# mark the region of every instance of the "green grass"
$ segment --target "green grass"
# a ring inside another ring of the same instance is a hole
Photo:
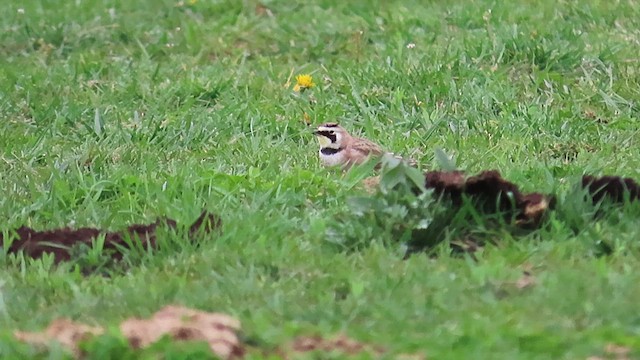
[[[590,221],[582,204],[572,206],[571,188],[583,173],[624,175],[640,179],[640,59],[640,6],[635,1],[522,1],[498,3],[490,1],[264,1],[273,15],[256,12],[256,1],[203,0],[180,6],[174,1],[141,0],[29,1],[4,5],[0,24],[0,231],[27,225],[41,230],[70,225],[120,229],[133,222],[149,222],[162,215],[190,224],[205,207],[223,217],[223,236],[203,238],[199,246],[188,245],[182,236],[152,254],[131,254],[124,270],[112,269],[110,276],[83,276],[74,263],[53,267],[48,260],[31,261],[4,255],[0,261],[0,353],[29,359],[36,351],[10,340],[13,329],[40,330],[56,317],[69,317],[92,324],[114,326],[129,316],[147,316],[170,302],[233,315],[241,320],[245,335],[266,347],[282,344],[296,335],[345,333],[359,340],[382,344],[394,352],[423,351],[432,358],[579,359],[602,355],[608,342],[632,348],[632,356],[640,356],[640,318],[636,314],[640,277],[638,206],[621,207],[599,221]],[[544,228],[522,236],[499,230],[484,235],[498,241],[478,254],[478,262],[448,254],[446,244],[436,249],[437,259],[420,254],[405,260],[390,231],[380,231],[348,213],[348,198],[361,195],[353,179],[319,167],[316,142],[302,118],[306,111],[314,123],[335,121],[397,153],[414,157],[427,169],[437,168],[433,150],[438,147],[456,156],[458,166],[472,173],[494,168],[526,190],[559,194],[561,207]],[[345,252],[330,239],[337,218],[348,224],[363,247]],[[284,86],[291,74],[311,73],[318,86],[298,97]],[[521,276],[524,263],[532,266],[538,285],[519,291],[511,284]],[[611,255],[598,257],[597,244],[602,240],[613,246]]]

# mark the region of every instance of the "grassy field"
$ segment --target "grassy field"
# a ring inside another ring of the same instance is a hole
[[[613,344],[629,350],[628,358],[640,358],[640,286],[640,206],[619,206],[603,218],[591,221],[589,210],[572,200],[572,188],[584,173],[640,177],[640,3],[633,1],[385,1],[296,1],[149,0],[29,0],[4,4],[0,27],[0,231],[25,225],[40,229],[87,226],[115,229],[165,216],[190,224],[205,207],[223,218],[222,235],[204,237],[197,247],[178,235],[154,253],[129,253],[122,268],[101,267],[95,275],[84,276],[81,266],[100,265],[100,253],[54,267],[50,259],[34,260],[3,254],[0,283],[0,353],[5,358],[47,356],[12,340],[13,329],[39,330],[60,316],[112,327],[129,316],[147,316],[169,303],[231,314],[241,320],[245,336],[266,349],[300,335],[345,333],[356,339],[385,346],[394,354],[420,352],[437,359],[577,359],[614,357],[605,350]],[[419,254],[402,261],[402,247],[390,231],[384,231],[349,212],[348,198],[364,194],[355,184],[362,174],[345,176],[319,167],[316,141],[305,121],[305,112],[313,124],[336,121],[392,151],[419,160],[423,170],[439,168],[433,152],[438,147],[455,156],[458,167],[471,173],[494,168],[526,190],[557,194],[560,207],[542,228],[524,235],[479,227],[479,234],[496,242],[471,257],[449,255],[447,241],[435,249],[436,257]],[[312,74],[316,86],[302,94],[292,91],[296,74]],[[359,245],[349,251],[340,246],[336,225]],[[520,290],[515,284],[525,269],[531,271],[536,283]],[[108,358],[108,351],[97,349],[93,358]],[[610,254],[601,257],[601,243],[610,247]]]

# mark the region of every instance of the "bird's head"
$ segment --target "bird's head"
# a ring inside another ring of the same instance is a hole
[[[317,137],[320,144],[321,148],[330,148],[339,149],[343,147],[345,139],[349,136],[346,130],[336,123],[326,123],[317,127],[314,133]]]

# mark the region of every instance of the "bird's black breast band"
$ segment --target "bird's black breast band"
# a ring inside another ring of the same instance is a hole
[[[332,155],[344,150],[343,148],[333,148],[325,147],[320,150],[322,154],[327,155]]]

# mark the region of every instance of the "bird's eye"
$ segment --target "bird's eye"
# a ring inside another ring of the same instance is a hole
[[[330,135],[334,135],[335,133],[336,132],[332,130],[330,131],[329,132]]]

